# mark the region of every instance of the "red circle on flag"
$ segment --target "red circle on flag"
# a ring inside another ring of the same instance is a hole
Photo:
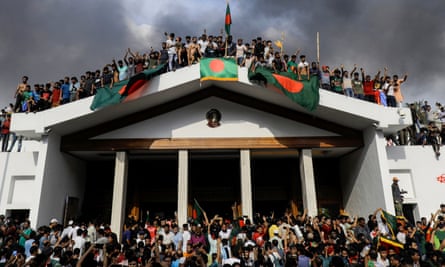
[[[210,62],[209,67],[213,72],[222,72],[224,69],[224,63],[223,61],[218,59],[215,59]]]
[[[441,174],[441,175],[437,177],[437,180],[441,183],[445,183],[445,174]]]

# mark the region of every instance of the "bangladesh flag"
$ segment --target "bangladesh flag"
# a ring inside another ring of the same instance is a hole
[[[201,81],[211,80],[224,81],[238,81],[238,66],[233,58],[203,58],[200,62],[200,69]]]
[[[225,19],[225,30],[227,35],[230,35],[230,30],[232,22],[231,14],[230,9],[228,1],[227,3]]]
[[[264,82],[267,88],[284,94],[292,100],[308,110],[312,111],[316,109],[319,103],[319,82],[318,77],[314,76],[309,79],[298,80],[298,76],[294,73],[288,72],[283,72],[275,73],[269,68],[258,66],[253,70],[249,68],[249,80],[254,80]]]
[[[203,220],[203,211],[201,207],[196,199],[194,199],[194,203],[192,213],[192,219],[196,222],[194,223],[202,224]]]
[[[106,87],[97,89],[97,92],[90,107],[91,110],[96,110],[103,107],[123,102],[127,102],[138,98],[145,93],[149,86],[149,80],[155,76],[159,75],[163,73],[165,64],[161,64],[153,69],[149,69],[139,73],[133,76],[128,80],[121,81],[114,84],[113,88]]]

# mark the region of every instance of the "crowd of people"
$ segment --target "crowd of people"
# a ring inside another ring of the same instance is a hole
[[[411,112],[413,124],[409,127],[400,131],[397,135],[389,135],[386,137],[387,145],[391,146],[396,145],[431,145],[436,156],[440,157],[440,148],[442,145],[442,141],[445,137],[445,114],[445,106],[438,102],[435,103],[435,107],[434,110],[427,100],[422,103],[411,103],[409,106]]]
[[[118,82],[123,81],[142,71],[164,65],[164,71],[171,71],[198,63],[202,57],[229,57],[234,58],[240,67],[246,67],[255,70],[258,66],[266,67],[275,72],[294,72],[299,79],[315,76],[319,77],[321,88],[351,97],[391,107],[402,107],[403,101],[401,86],[407,79],[406,73],[400,79],[398,75],[388,75],[388,69],[384,68],[383,76],[380,70],[373,76],[362,68],[358,72],[356,64],[349,72],[343,65],[332,69],[327,65],[320,66],[319,62],[313,61],[309,64],[305,55],[300,55],[299,49],[292,55],[284,54],[282,42],[274,42],[258,37],[247,42],[240,38],[234,41],[231,35],[225,39],[222,35],[208,35],[205,30],[201,36],[187,36],[183,38],[172,33],[165,33],[165,40],[158,51],[151,47],[149,52],[144,53],[132,51],[129,47],[125,52],[123,58],[119,60],[114,59],[102,68],[94,71],[86,71],[79,79],[75,76],[67,76],[57,81],[53,81],[31,85],[27,76],[23,76],[15,91],[15,102],[2,110],[1,122],[6,119],[6,115],[15,112],[36,112],[61,105],[93,95],[101,88],[109,88]],[[440,117],[431,124],[430,111],[420,110],[429,116],[423,124],[418,118],[419,109],[413,115],[414,126],[412,130],[408,128],[397,135],[387,137],[388,145],[423,144],[433,144],[435,155],[440,156],[441,137],[443,137],[442,124],[438,124],[437,120],[443,122],[445,118],[443,107],[440,107]]]
[[[322,88],[338,93],[393,107],[402,105],[403,99],[401,92],[401,85],[407,78],[406,74],[400,79],[398,75],[388,76],[386,67],[382,76],[379,70],[373,78],[361,68],[359,73],[356,66],[350,71],[345,70],[343,65],[330,70],[329,66],[319,66],[319,62],[312,61],[309,65],[305,55],[300,55],[300,49],[291,55],[284,54],[282,42],[274,42],[258,37],[247,42],[240,38],[234,41],[231,35],[225,39],[222,35],[208,35],[205,30],[201,37],[189,36],[183,38],[172,33],[165,33],[166,40],[162,42],[159,51],[151,47],[148,53],[133,52],[129,47],[121,60],[113,60],[102,68],[94,71],[87,71],[78,78],[78,76],[67,76],[59,80],[31,85],[27,76],[23,76],[15,91],[15,103],[9,108],[14,112],[36,112],[61,105],[93,95],[100,88],[112,87],[114,83],[126,80],[134,75],[147,69],[154,68],[159,65],[165,64],[165,71],[171,71],[197,63],[204,57],[232,57],[242,67],[254,68],[258,66],[265,66],[276,72],[294,72],[301,79],[312,76],[318,76]]]
[[[51,219],[48,224],[34,229],[26,219],[22,222],[0,215],[0,265],[6,267],[34,266],[38,267],[85,266],[92,266],[201,267],[209,266],[216,267],[351,267],[355,266],[378,267],[441,267],[445,266],[445,204],[428,219],[423,217],[413,225],[401,219],[394,230],[386,222],[382,210],[378,209],[366,219],[362,217],[352,217],[344,212],[335,218],[322,214],[311,218],[305,214],[286,212],[281,216],[277,216],[273,213],[267,217],[256,213],[253,219],[237,215],[236,203],[232,208],[233,218],[223,218],[218,215],[209,218],[203,210],[203,217],[189,218],[188,223],[178,225],[175,218],[166,218],[157,216],[138,221],[129,216],[124,225],[121,241],[107,224],[77,223],[71,219],[64,228],[56,219]],[[386,238],[389,242],[383,243],[382,238]]]

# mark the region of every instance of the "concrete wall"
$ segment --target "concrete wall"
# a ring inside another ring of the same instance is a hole
[[[56,218],[62,223],[66,197],[74,197],[79,198],[81,206],[84,193],[86,172],[86,166],[84,162],[69,155],[60,152],[60,137],[54,134],[48,136],[48,140],[43,140],[46,145],[46,150],[45,157],[40,161],[37,173],[42,176],[42,180],[39,199],[40,204],[35,206],[37,213],[37,225],[47,224],[51,218]]]
[[[84,162],[67,155],[60,152],[60,137],[55,136],[45,137],[39,142],[35,141],[25,142],[23,147],[25,151],[20,152],[0,153],[0,214],[7,214],[12,210],[30,210],[29,218],[33,227],[49,223],[50,218],[56,218],[62,222],[65,204],[65,200],[67,196],[76,197],[82,200],[85,186],[85,175],[86,171]],[[29,151],[32,147],[35,151]]]
[[[38,180],[35,174],[37,164],[39,156],[38,152],[12,152],[8,153],[0,153],[0,214],[8,214],[7,210],[18,209],[28,210],[36,200],[38,193],[34,188],[37,188]],[[29,216],[33,216],[32,212]]]
[[[340,159],[341,178],[344,209],[352,215],[365,216],[373,212],[380,207],[385,209],[390,212],[394,212],[394,208],[392,204],[391,185],[391,181],[389,177],[388,165],[386,159],[385,140],[382,132],[371,126],[363,132],[363,136],[365,145],[364,147]]]
[[[430,214],[438,209],[440,204],[445,202],[445,182],[443,183],[438,180],[438,176],[445,175],[445,150],[441,152],[443,156],[436,158],[431,146],[393,146],[386,147],[389,169],[391,176],[396,176],[400,178],[399,184],[400,188],[408,191],[405,197],[405,203],[416,205],[415,214],[429,218]]]

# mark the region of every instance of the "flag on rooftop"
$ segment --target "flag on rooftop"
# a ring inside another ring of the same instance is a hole
[[[97,89],[96,94],[90,107],[91,110],[95,110],[107,106],[123,102],[126,102],[137,98],[141,96],[149,86],[150,79],[162,73],[164,69],[165,64],[161,64],[155,68],[146,70],[137,74],[133,76],[129,79],[115,83],[112,88],[106,87]]]
[[[283,49],[283,44],[281,40],[277,40],[276,42],[275,40],[275,44],[278,48]]]
[[[225,30],[227,35],[230,35],[230,30],[232,22],[231,14],[229,4],[227,0],[226,14],[225,17]]]
[[[200,69],[201,81],[209,80],[226,81],[238,81],[238,66],[233,58],[203,58],[200,62]]]
[[[255,70],[249,69],[249,80],[256,80],[265,82],[266,87],[275,91],[282,93],[298,104],[310,111],[316,110],[319,102],[319,79],[315,76],[311,77],[310,80],[304,79],[300,81],[295,73],[289,72],[284,72],[274,73],[272,69],[260,66],[255,68]]]

